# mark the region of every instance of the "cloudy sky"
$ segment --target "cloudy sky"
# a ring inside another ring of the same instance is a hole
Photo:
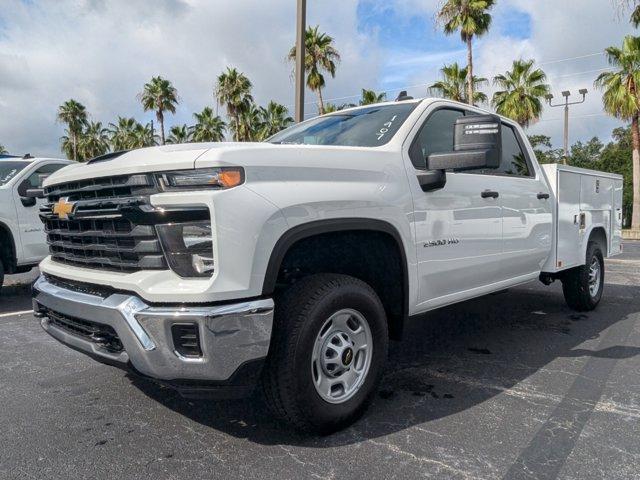
[[[168,125],[192,122],[192,113],[212,104],[214,79],[227,66],[236,66],[254,82],[254,98],[261,104],[273,99],[289,106],[294,102],[291,66],[284,58],[294,41],[295,0],[0,0],[0,141],[10,152],[60,156],[59,140],[64,128],[55,121],[57,106],[71,97],[85,104],[93,119],[107,124],[120,115],[148,122],[154,114],[142,110],[136,97],[145,82],[155,75],[166,76],[177,86],[181,102],[176,115],[168,117]],[[534,58],[547,73],[555,95],[564,90],[590,89],[586,103],[572,108],[571,141],[586,140],[594,136],[609,140],[611,129],[621,124],[602,113],[600,93],[592,91],[593,79],[608,66],[602,51],[607,46],[620,44],[623,35],[633,32],[626,19],[616,14],[612,0],[497,0],[491,32],[475,42],[476,73],[489,78],[506,70],[515,58]],[[438,78],[438,68],[453,61],[465,62],[466,54],[458,35],[444,36],[433,20],[441,0],[308,0],[308,22],[333,36],[342,57],[335,79],[329,80],[324,97],[337,104],[357,101],[361,87],[385,91],[393,98],[401,88],[416,96],[426,96],[426,86]],[[540,122],[529,129],[529,133],[546,133],[559,148],[562,141],[562,108],[546,109]],[[308,113],[315,110],[313,93],[308,93]]]

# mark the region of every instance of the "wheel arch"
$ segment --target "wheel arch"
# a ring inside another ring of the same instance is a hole
[[[588,246],[588,243],[594,241],[599,244],[605,258],[608,256],[609,244],[609,238],[606,230],[604,226],[600,224],[595,224],[597,225],[593,225],[585,236],[588,240],[584,243],[582,248],[583,252],[582,258],[586,259],[586,254]]]
[[[301,241],[308,240],[328,234],[335,234],[355,232],[365,235],[367,232],[384,235],[392,241],[399,256],[399,265],[401,277],[401,313],[398,318],[394,318],[390,330],[393,338],[400,338],[409,312],[409,267],[404,243],[398,230],[390,223],[382,220],[361,218],[342,218],[311,221],[291,228],[281,235],[274,247],[269,258],[263,284],[262,295],[271,295],[275,293],[280,273],[287,254]]]
[[[6,223],[0,221],[0,258],[3,262],[5,273],[12,273],[15,271],[17,264],[17,256],[15,240],[12,231]]]

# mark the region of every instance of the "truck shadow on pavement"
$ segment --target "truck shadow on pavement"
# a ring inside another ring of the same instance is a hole
[[[640,354],[640,347],[624,345],[624,331],[613,337],[607,333],[632,322],[624,321],[629,315],[640,311],[640,286],[607,285],[604,300],[595,312],[576,314],[565,305],[559,285],[549,287],[524,287],[462,303],[433,312],[409,325],[403,342],[392,342],[387,370],[376,398],[362,419],[348,429],[326,437],[312,437],[297,433],[272,418],[258,397],[246,400],[218,402],[183,399],[172,391],[132,377],[131,381],[147,395],[167,407],[201,424],[237,437],[263,444],[281,444],[323,448],[357,443],[419,426],[432,429],[428,423],[468,410],[501,395],[521,404],[504,419],[505,428],[521,429],[523,438],[529,438],[538,428],[544,432],[545,424],[528,431],[525,420],[516,418],[542,405],[552,413],[548,421],[566,421],[568,415],[573,423],[559,448],[543,435],[537,435],[516,461],[514,467],[530,468],[531,461],[541,464],[536,456],[541,450],[553,452],[554,458],[546,459],[544,475],[553,473],[566,459],[600,397],[609,372],[615,363],[603,359],[626,359]],[[577,418],[565,405],[558,419],[555,411],[570,395],[579,396],[585,385],[577,385],[584,370],[593,361],[608,364],[607,368],[591,375],[587,398],[570,398],[572,402],[587,401],[591,409]],[[548,367],[552,361],[555,365],[549,372],[556,380],[548,383],[529,385],[529,377]],[[559,387],[557,375],[564,375]],[[588,346],[577,346],[591,340]]]
[[[7,314],[12,312],[29,310],[32,308],[31,293],[31,283],[23,284],[7,286],[3,286],[0,291],[0,314]]]

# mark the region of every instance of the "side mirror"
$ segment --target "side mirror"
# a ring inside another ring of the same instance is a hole
[[[31,188],[33,189],[27,189],[24,195],[23,196],[27,198],[45,198],[44,189],[40,188],[35,189]]]
[[[27,190],[33,187],[32,186],[32,185],[27,178],[18,185],[17,190],[19,196],[22,197],[26,197]]]
[[[427,158],[427,168],[431,170],[454,170],[461,171],[482,168],[499,168],[502,152],[501,134],[502,126],[499,116],[487,114],[489,115],[477,115],[462,117],[456,120],[454,127],[454,152],[434,153]]]

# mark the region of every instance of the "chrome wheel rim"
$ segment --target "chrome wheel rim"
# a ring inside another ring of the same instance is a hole
[[[370,327],[364,316],[358,311],[351,309],[342,309],[331,315],[322,326],[316,338],[313,349],[311,361],[311,369],[312,379],[317,392],[323,400],[334,404],[346,402],[356,394],[365,382],[371,363],[373,348],[373,340]]]
[[[589,291],[592,298],[596,296],[598,292],[600,287],[601,277],[601,270],[600,263],[597,258],[594,257],[591,262],[589,269],[589,276],[588,281],[589,287]]]

